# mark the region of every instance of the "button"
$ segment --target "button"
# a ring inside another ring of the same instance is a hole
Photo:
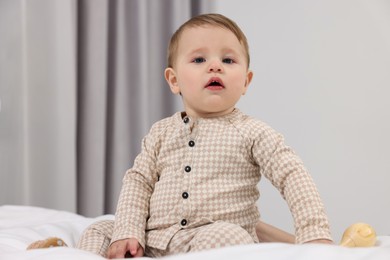
[[[186,192],[183,192],[182,195],[183,199],[187,199],[189,196],[190,195]]]
[[[188,225],[187,224],[187,220],[186,219],[182,219],[180,223],[182,226]]]
[[[195,143],[195,142],[191,140],[191,142],[190,140],[188,144],[190,147],[194,147]]]
[[[183,120],[183,121],[186,125],[189,121],[189,118],[188,117],[184,117]]]
[[[191,167],[190,166],[186,166],[185,169],[186,172],[190,172],[191,171]]]

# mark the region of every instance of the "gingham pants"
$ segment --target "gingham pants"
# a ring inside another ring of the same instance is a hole
[[[246,230],[237,225],[220,221],[191,229],[183,229],[177,232],[168,245],[166,250],[162,250],[146,246],[145,251],[145,255],[151,257],[160,257],[180,253],[200,251],[215,248],[244,244],[250,244],[254,243],[253,239]],[[95,223],[88,227],[83,233],[77,246],[78,248],[98,254],[105,257],[111,240],[111,236],[113,232],[114,222],[113,220],[103,220]]]

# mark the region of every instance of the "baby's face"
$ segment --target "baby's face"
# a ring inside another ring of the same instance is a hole
[[[181,93],[186,111],[189,116],[196,117],[212,117],[224,115],[230,113],[239,99],[246,91],[252,77],[252,72],[248,71],[245,49],[234,34],[230,31],[223,28],[211,26],[187,28],[180,37],[174,69],[166,69],[166,77],[173,93],[177,94]]]

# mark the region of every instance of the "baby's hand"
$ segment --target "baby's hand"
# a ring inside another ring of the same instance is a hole
[[[136,238],[129,238],[131,239],[127,239],[119,240],[115,242],[109,247],[107,255],[108,259],[119,258],[126,258],[129,253],[131,257],[142,257],[144,253],[144,250],[140,245]]]

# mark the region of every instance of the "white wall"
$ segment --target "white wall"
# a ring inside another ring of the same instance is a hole
[[[284,135],[288,144],[293,147],[303,160],[311,173],[319,189],[324,202],[331,222],[334,239],[338,242],[345,228],[355,222],[367,222],[375,228],[378,234],[390,235],[390,135],[390,2],[385,0],[366,1],[362,0],[271,0],[215,0],[215,11],[226,15],[236,21],[247,35],[249,41],[252,61],[251,66],[255,76],[247,95],[239,102],[239,109],[268,123]],[[261,190],[260,209],[264,220],[293,233],[293,222],[287,206],[267,180],[263,179],[260,185]]]

